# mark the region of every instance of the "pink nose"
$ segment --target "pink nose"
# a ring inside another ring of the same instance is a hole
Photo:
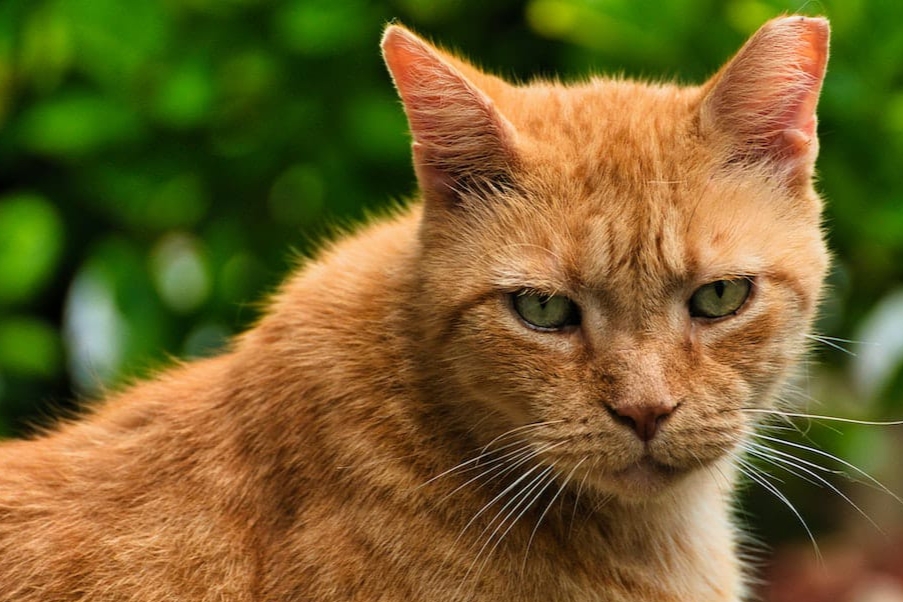
[[[609,412],[615,421],[631,428],[644,443],[653,439],[666,419],[671,415],[676,406],[660,403],[644,405],[631,405],[615,408],[608,407]]]

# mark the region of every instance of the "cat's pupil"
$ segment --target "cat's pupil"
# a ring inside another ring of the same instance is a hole
[[[723,298],[724,293],[726,285],[724,280],[719,280],[714,283],[714,290],[716,294],[719,298]]]

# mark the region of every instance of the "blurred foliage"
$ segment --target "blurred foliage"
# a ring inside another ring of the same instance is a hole
[[[820,185],[829,201],[827,221],[837,261],[819,332],[842,338],[858,338],[863,331],[903,341],[903,304],[890,302],[901,287],[903,250],[903,5],[889,0],[838,0],[804,4],[778,0],[691,0],[645,3],[623,0],[119,0],[5,0],[0,3],[0,434],[14,434],[112,383],[144,373],[174,357],[191,357],[214,353],[258,316],[255,305],[333,224],[353,221],[414,191],[404,117],[378,53],[382,25],[395,18],[506,76],[524,80],[536,75],[580,77],[593,70],[699,82],[712,73],[766,18],[799,10],[829,15],[833,28],[832,59],[820,109]],[[821,400],[810,411],[858,417],[903,416],[902,346],[891,344],[875,362],[822,347],[800,394]],[[899,474],[900,432],[885,428],[814,429],[805,436],[902,487]],[[818,489],[795,480],[787,493],[816,524],[831,524],[832,504],[825,504]],[[749,504],[773,515],[773,532],[801,532],[793,515],[753,487]]]

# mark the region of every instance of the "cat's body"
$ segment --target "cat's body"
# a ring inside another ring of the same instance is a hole
[[[400,268],[415,261],[415,215],[370,230],[291,285],[295,295],[318,291],[309,304],[291,309],[291,315],[268,319],[239,343],[234,354],[179,369],[166,379],[144,384],[105,405],[90,422],[81,421],[46,440],[8,444],[2,450],[0,540],[10,543],[0,561],[0,574],[13,568],[17,556],[31,569],[32,546],[43,545],[41,566],[26,578],[3,579],[44,593],[34,599],[79,599],[95,578],[110,579],[111,599],[134,599],[363,600],[464,600],[475,586],[478,600],[635,600],[637,586],[655,593],[647,599],[714,599],[709,582],[737,584],[726,523],[726,491],[701,496],[693,483],[669,500],[637,507],[608,504],[593,512],[598,499],[584,491],[577,507],[572,493],[547,514],[528,551],[526,545],[545,505],[538,506],[509,533],[495,553],[476,556],[491,530],[484,532],[500,506],[493,507],[464,531],[464,526],[499,490],[474,485],[450,493],[475,475],[473,471],[429,481],[487,443],[451,426],[448,415],[408,380],[420,377],[419,352],[406,335],[414,321],[402,307],[386,315],[394,300],[415,290],[414,269],[385,270],[387,259]],[[319,298],[354,312],[336,329]],[[329,275],[339,262],[360,277],[336,281]],[[620,581],[630,594],[620,597],[597,593]],[[288,379],[270,367],[275,361],[300,377]],[[656,575],[673,575],[650,584],[644,576],[657,562]],[[701,474],[702,488],[715,486],[710,474]],[[6,591],[9,600],[29,599],[21,593]],[[609,566],[616,553],[624,573]]]
[[[414,159],[425,200],[332,246],[285,284],[261,322],[221,357],[189,364],[109,399],[88,416],[37,440],[0,445],[0,600],[250,600],[599,601],[739,601],[745,589],[730,512],[734,452],[757,418],[743,409],[767,406],[791,370],[818,297],[827,259],[819,227],[820,202],[809,184],[815,152],[813,109],[826,59],[827,25],[821,20],[785,18],[762,29],[784,43],[781,65],[791,59],[808,78],[776,93],[792,95],[764,143],[736,142],[721,125],[741,108],[747,121],[758,108],[728,102],[749,73],[726,70],[701,89],[596,81],[575,87],[544,83],[516,90],[432,49],[402,28],[389,28],[383,46],[416,138]],[[702,287],[742,279],[750,290],[740,306],[722,317],[688,315]],[[568,322],[545,324],[555,294],[572,299]],[[738,57],[763,54],[754,39]],[[542,304],[524,309],[535,290]]]

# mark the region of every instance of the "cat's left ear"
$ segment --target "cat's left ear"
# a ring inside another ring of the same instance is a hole
[[[437,201],[447,206],[454,206],[466,194],[504,186],[516,161],[514,149],[515,129],[498,111],[484,88],[497,90],[507,85],[502,80],[483,74],[473,67],[435,48],[405,28],[397,25],[390,25],[383,34],[382,47],[385,60],[401,97],[413,138],[414,163],[419,183],[427,201]]]
[[[766,161],[776,175],[791,185],[808,183],[811,179],[818,148],[816,132],[816,107],[825,74],[828,56],[829,26],[827,19],[794,16],[774,19],[763,25],[732,59],[710,80],[700,113],[700,124],[704,135],[714,135],[727,144],[727,161],[745,163]]]

